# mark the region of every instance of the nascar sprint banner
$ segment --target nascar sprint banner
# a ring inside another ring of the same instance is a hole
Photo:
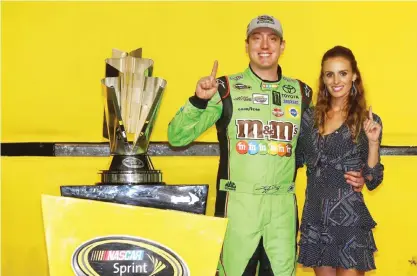
[[[170,276],[215,275],[218,260],[228,219],[219,218],[176,211],[141,207],[64,197],[42,195],[43,216],[50,276],[128,276],[141,275]]]
[[[177,253],[162,245],[150,240],[135,237],[117,236],[107,236],[92,240],[82,244],[75,252],[72,258],[72,266],[76,275],[137,275],[186,276],[190,275],[188,266]]]

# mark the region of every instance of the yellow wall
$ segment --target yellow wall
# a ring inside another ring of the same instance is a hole
[[[198,79],[210,72],[213,61],[219,59],[219,75],[237,72],[245,68],[248,62],[244,50],[245,27],[249,20],[258,14],[271,13],[282,20],[287,49],[280,62],[286,75],[302,79],[315,89],[321,57],[325,50],[337,44],[348,45],[356,54],[368,94],[367,98],[374,111],[382,117],[384,125],[384,145],[417,145],[417,92],[417,84],[414,80],[417,75],[417,17],[417,3],[359,2],[337,3],[326,2],[202,3],[181,2],[159,3],[127,3],[23,2],[2,2],[2,142],[70,142],[103,142],[101,135],[102,106],[100,80],[104,77],[104,59],[110,57],[112,47],[128,51],[142,47],[145,56],[155,61],[154,75],[165,78],[168,82],[152,137],[152,141],[166,141],[166,127],[170,119],[191,94]],[[5,276],[36,275],[47,275],[47,267],[40,207],[40,193],[59,195],[59,185],[76,184],[93,184],[99,181],[97,171],[108,167],[109,157],[80,158],[2,157],[2,271]],[[364,193],[370,209],[378,224],[375,234],[379,251],[376,256],[378,270],[370,275],[417,275],[417,266],[412,266],[407,260],[417,259],[417,202],[416,157],[383,157],[387,175],[379,190]],[[217,157],[153,157],[154,165],[163,171],[166,183],[207,183],[211,185],[208,214],[213,215],[214,189]],[[297,179],[297,193],[301,210],[304,197],[305,177]],[[199,141],[216,141],[215,131],[211,130],[200,137]],[[298,275],[312,275],[310,270],[298,269]]]
[[[258,3],[220,3],[132,3],[79,3],[71,2],[15,3],[2,3],[2,116],[2,141],[101,141],[102,108],[100,80],[104,77],[104,59],[110,57],[112,47],[129,51],[143,46],[144,57],[152,58],[155,62],[154,75],[167,79],[168,83],[152,139],[158,141],[166,141],[166,125],[178,109],[194,91],[196,81],[211,72],[213,61],[219,59],[219,75],[242,71],[248,64],[244,49],[245,29],[250,19],[261,13],[271,13],[282,20],[287,49],[280,62],[286,75],[300,78],[315,88],[321,57],[325,50],[337,44],[346,45],[354,51],[365,80],[369,102],[374,106],[373,110],[383,117],[387,144],[417,144],[417,127],[411,127],[408,118],[416,118],[417,82],[413,82],[417,72],[417,28],[417,3],[307,3]],[[209,141],[215,140],[215,134],[212,130],[200,139]],[[406,134],[400,139],[387,139],[392,135]],[[389,101],[394,95],[399,97]]]

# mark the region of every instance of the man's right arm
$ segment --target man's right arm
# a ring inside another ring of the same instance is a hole
[[[213,126],[220,117],[222,113],[222,105],[220,97],[217,92],[209,101],[199,98],[195,95],[189,98],[187,102],[176,114],[169,124],[168,129],[168,141],[173,146],[185,146],[192,142],[210,127]]]
[[[189,100],[177,113],[173,119],[169,124],[168,129],[168,140],[171,145],[176,146],[183,146],[187,145],[193,141],[216,122],[220,117],[222,113],[222,105],[220,96],[218,92],[219,86],[216,77],[218,65],[218,61],[215,61],[210,75],[202,78],[198,81],[196,86],[195,95],[189,98]]]

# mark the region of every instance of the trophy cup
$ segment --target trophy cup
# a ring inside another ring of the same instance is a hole
[[[141,49],[137,49],[129,54],[118,50],[113,50],[113,57],[106,60],[106,77],[101,81],[102,85],[108,136],[110,144],[110,152],[113,157],[109,170],[101,171],[101,184],[162,184],[162,175],[159,170],[155,170],[147,152],[150,136],[166,83],[162,78],[151,77],[154,62],[150,59],[141,58]],[[133,138],[133,143],[128,142]]]
[[[93,186],[61,186],[61,195],[65,196],[74,197],[156,208],[177,210],[201,214],[205,214],[208,185],[167,185],[163,182],[161,171],[155,169],[147,152],[149,145],[150,137],[163,94],[167,83],[163,78],[152,77],[154,61],[150,59],[142,58],[142,48],[127,53],[113,48],[112,57],[105,60],[105,78],[101,80],[104,103],[104,123],[103,136],[109,140],[110,152],[112,159],[109,169],[100,171],[101,182]]]

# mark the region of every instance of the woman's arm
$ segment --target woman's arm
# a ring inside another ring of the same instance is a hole
[[[369,190],[373,190],[381,183],[383,179],[383,175],[384,167],[381,162],[380,155],[380,146],[382,139],[382,122],[379,116],[372,114],[371,108],[370,110],[370,116],[364,123],[364,132],[361,133],[358,141],[362,159],[365,165],[363,171],[363,175],[365,179],[365,182]]]

